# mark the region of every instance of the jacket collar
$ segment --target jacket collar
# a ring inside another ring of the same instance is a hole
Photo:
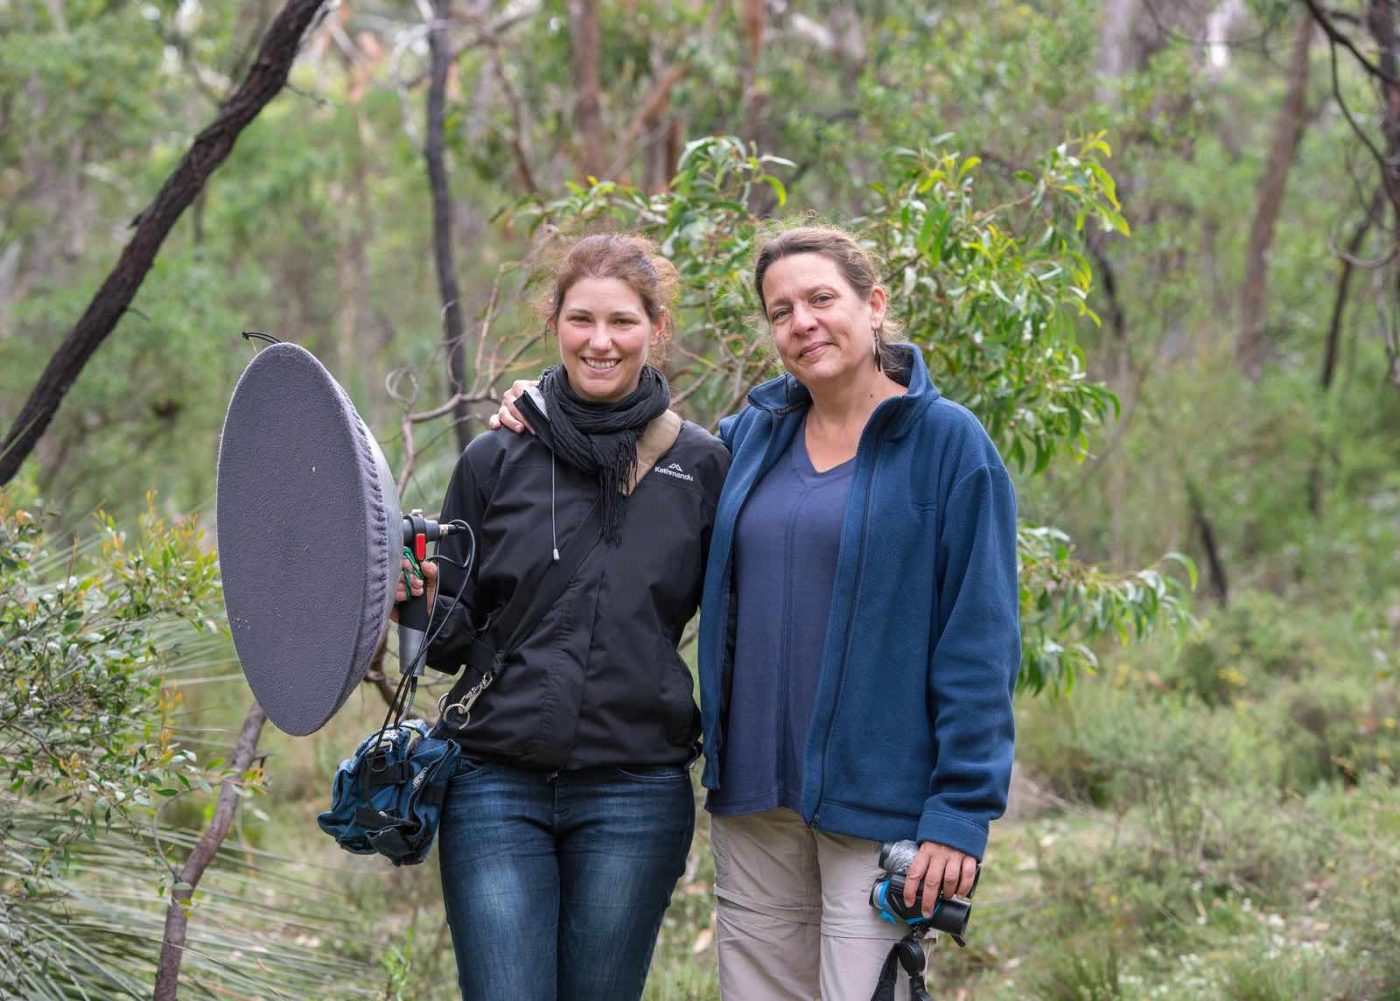
[[[933,383],[921,351],[910,342],[887,345],[897,363],[889,376],[908,388],[906,393],[887,402],[893,411],[888,432],[897,438],[907,431],[916,414],[941,396]],[[757,409],[769,412],[778,417],[807,408],[811,401],[810,391],[789,372],[756,386],[748,395],[748,402]]]

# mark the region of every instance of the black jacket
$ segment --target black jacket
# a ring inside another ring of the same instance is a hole
[[[700,730],[691,673],[676,650],[683,630],[698,608],[715,508],[731,458],[723,443],[700,427],[686,421],[674,446],[658,460],[626,501],[620,545],[600,541],[564,591],[472,708],[469,724],[454,733],[468,755],[548,769],[681,763],[693,758]],[[451,674],[465,669],[472,684],[480,673],[471,663],[476,629],[506,605],[519,583],[537,581],[556,543],[562,551],[571,533],[584,521],[597,496],[597,480],[557,459],[535,436],[496,431],[477,436],[462,453],[442,505],[441,520],[463,519],[471,525],[478,544],[476,565],[457,606],[450,600],[462,584],[461,571],[443,561],[429,635],[447,620],[428,651],[428,665]],[[461,563],[466,549],[465,533],[443,539],[441,553]]]

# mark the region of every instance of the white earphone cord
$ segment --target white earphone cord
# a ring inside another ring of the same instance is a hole
[[[554,561],[558,561],[560,557],[557,541],[557,529],[555,509],[555,456],[551,449],[551,527],[553,548],[552,552]]]

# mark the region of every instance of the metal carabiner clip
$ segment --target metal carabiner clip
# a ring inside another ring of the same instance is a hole
[[[480,696],[492,683],[495,677],[494,673],[488,671],[477,684],[467,691],[459,702],[447,704],[447,699],[452,695],[450,691],[442,696],[439,701],[439,709],[441,718],[449,725],[464,728],[470,723],[471,709]],[[460,713],[462,718],[460,723],[454,723],[447,715],[453,711]]]

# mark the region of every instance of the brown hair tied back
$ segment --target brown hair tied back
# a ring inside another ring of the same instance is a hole
[[[678,284],[676,268],[659,253],[655,245],[645,237],[613,233],[587,235],[571,245],[554,269],[550,292],[542,311],[551,323],[555,322],[569,289],[580,280],[587,278],[617,279],[628,285],[639,297],[649,320],[659,328],[663,318],[674,305]]]
[[[847,282],[861,298],[868,298],[871,292],[879,283],[879,273],[875,257],[850,234],[840,228],[823,226],[802,226],[785,230],[761,244],[754,264],[754,286],[766,319],[766,302],[763,286],[767,270],[778,260],[790,256],[809,253],[823,256],[835,263]],[[889,372],[894,361],[880,331],[875,331],[876,363],[882,371]],[[883,327],[894,328],[894,322],[886,318]]]

